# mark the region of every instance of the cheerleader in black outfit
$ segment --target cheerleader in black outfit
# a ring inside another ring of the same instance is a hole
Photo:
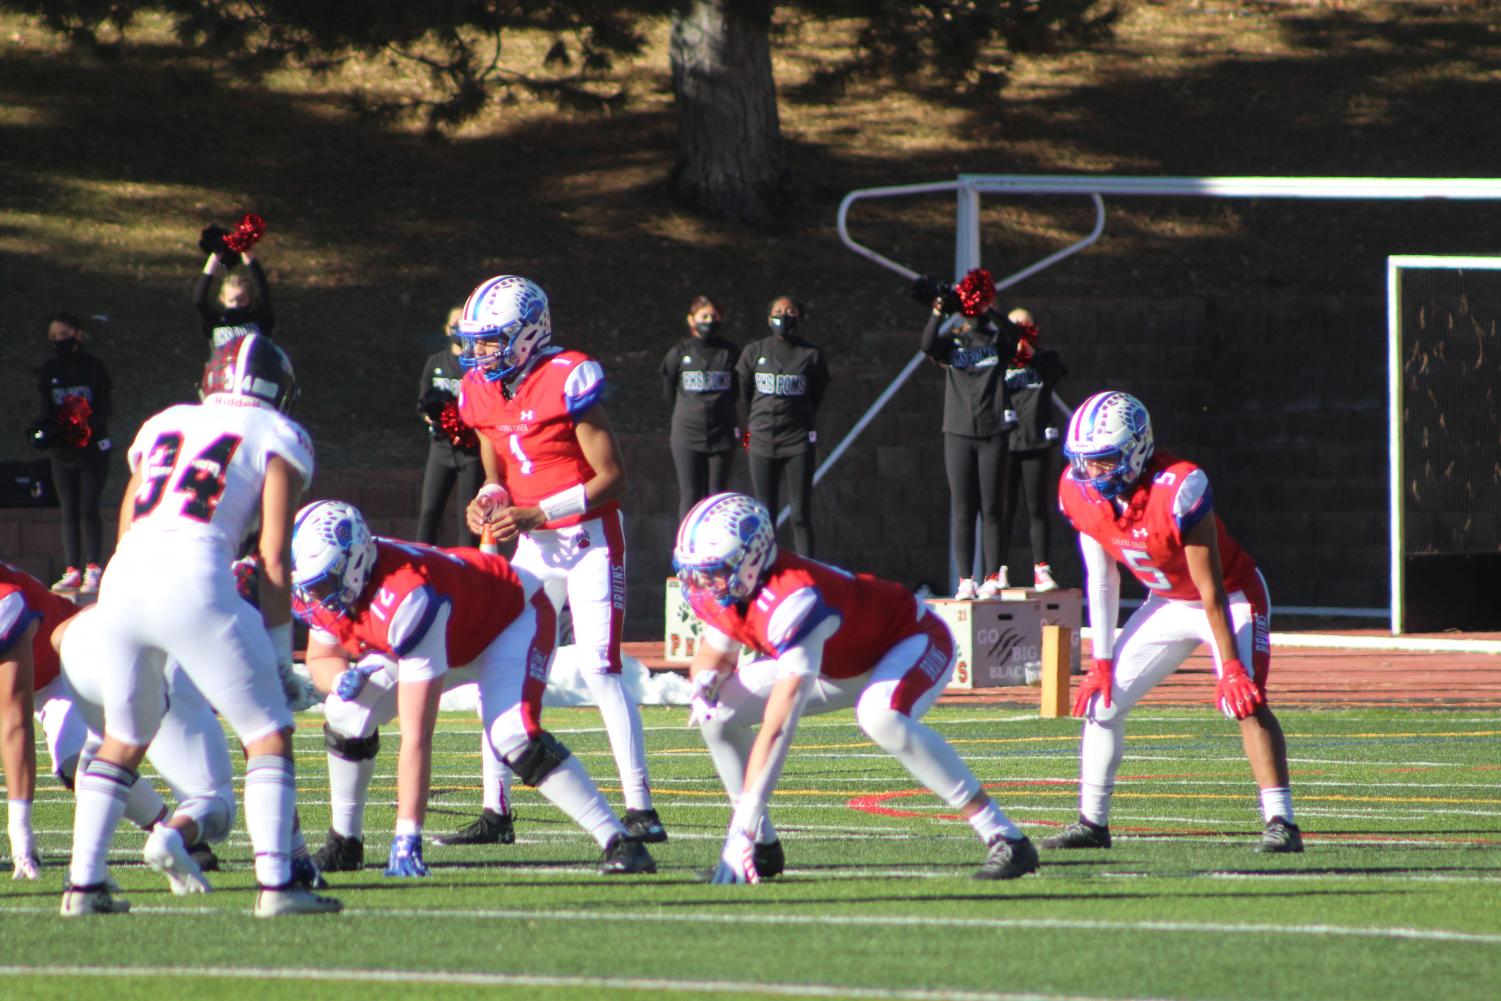
[[[1004,376],[1009,408],[1017,419],[1010,431],[1002,535],[1002,552],[1006,553],[1017,507],[1018,491],[1021,487],[1028,507],[1030,545],[1034,564],[1033,587],[1040,592],[1057,588],[1048,560],[1050,536],[1050,513],[1055,504],[1053,497],[1052,453],[1062,440],[1052,399],[1056,385],[1068,372],[1057,351],[1037,349],[1037,329],[1029,311],[1015,308],[1007,317],[1016,333],[1015,349]]]
[[[727,489],[735,446],[740,442],[735,410],[738,386],[735,364],[740,350],[719,335],[723,312],[712,299],[700,295],[693,300],[686,316],[688,333],[666,353],[660,367],[664,397],[672,406],[670,445],[678,480],[678,523],[700,499]]]
[[[823,351],[802,339],[799,332],[806,311],[798,301],[783,295],[770,304],[768,322],[771,335],[744,347],[736,367],[741,395],[748,412],[750,470],[755,496],[776,516],[782,485],[786,485],[796,553],[808,557],[815,556],[811,501],[816,442],[815,417],[830,379]]]

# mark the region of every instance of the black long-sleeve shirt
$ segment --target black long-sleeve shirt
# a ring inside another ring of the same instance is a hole
[[[687,336],[665,354],[660,368],[665,402],[673,404],[670,438],[673,443],[704,453],[717,453],[732,449],[737,443],[737,412],[738,378],[735,368],[739,353],[737,346],[715,334],[707,337]]]
[[[741,396],[747,408],[751,452],[761,456],[784,457],[798,454],[813,447],[815,439],[815,416],[831,377],[821,349],[801,340],[772,335],[747,345],[741,353],[736,368]]]
[[[977,437],[988,437],[1008,430],[1016,420],[1009,412],[1003,375],[1020,331],[1008,320],[989,314],[982,318],[986,322],[957,325],[948,333],[938,333],[944,317],[931,313],[921,338],[921,351],[945,367],[945,394],[942,429],[943,433]]]
[[[108,423],[112,408],[112,384],[103,361],[79,348],[68,354],[50,358],[40,368],[38,387],[40,396],[40,418],[44,421],[55,421],[60,407],[71,397],[81,397],[89,402],[91,413],[89,421],[91,431],[89,447],[96,447],[99,441],[108,437]],[[79,450],[61,449],[67,453]]]
[[[1007,369],[1004,378],[1009,408],[1016,416],[1016,423],[1010,431],[1009,446],[1012,451],[1032,451],[1058,445],[1061,441],[1061,432],[1052,399],[1055,387],[1068,371],[1057,352],[1049,350],[1035,353],[1024,367]]]
[[[217,348],[239,336],[256,333],[272,337],[275,323],[270,297],[269,285],[259,261],[252,259],[247,266],[247,272],[255,293],[252,307],[225,310],[220,303],[211,301],[209,291],[213,276],[207,273],[200,274],[194,289],[194,304],[200,315],[203,334],[210,340],[212,347]]]
[[[464,373],[458,357],[449,348],[432,354],[425,362],[419,382],[416,409],[419,415],[428,416],[424,402],[447,396],[445,400],[456,400]],[[456,447],[440,428],[430,428],[429,433],[432,440],[432,448],[452,452],[464,457],[478,457],[478,448],[471,449]]]

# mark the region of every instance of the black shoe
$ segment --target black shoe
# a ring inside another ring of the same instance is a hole
[[[220,861],[208,843],[200,842],[187,847],[188,854],[203,872],[216,871],[220,870]]]
[[[1259,853],[1300,853],[1304,851],[1300,828],[1281,816],[1274,816],[1266,825],[1261,840],[1253,850]]]
[[[1044,839],[1041,843],[1042,848],[1049,850],[1064,849],[1107,849],[1111,847],[1112,841],[1108,826],[1095,825],[1082,819],[1069,825],[1057,834]]]
[[[461,845],[502,844],[512,844],[515,840],[514,825],[514,813],[502,813],[486,808],[477,819],[453,833],[439,836],[433,839],[436,844],[448,846]]]
[[[628,837],[640,842],[649,843],[662,843],[669,839],[655,809],[627,809],[622,819]]]
[[[652,873],[656,873],[656,865],[655,861],[641,842],[627,835],[615,835],[606,845],[601,863],[600,872],[606,875]]]
[[[291,882],[293,886],[298,886],[308,890],[318,890],[327,889],[329,885],[312,856],[305,856],[291,858]]]
[[[1039,860],[1037,849],[1027,837],[1015,841],[999,838],[991,844],[986,860],[974,874],[972,878],[994,880],[1013,879],[1038,870]]]
[[[330,829],[325,844],[313,856],[313,861],[320,872],[360,871],[363,867],[364,844],[361,839],[343,836]]]
[[[766,844],[756,843],[753,847],[753,864],[758,875],[763,880],[775,877],[783,873],[785,866],[785,857],[779,839]]]

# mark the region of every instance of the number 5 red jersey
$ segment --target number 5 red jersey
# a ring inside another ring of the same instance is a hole
[[[515,506],[536,506],[542,499],[591,480],[595,474],[576,438],[575,420],[599,401],[605,382],[603,369],[595,359],[576,351],[555,349],[543,353],[510,387],[509,396],[501,381],[488,382],[478,370],[467,373],[461,384],[458,404],[461,420],[491,441],[502,470],[502,478]],[[619,507],[613,499],[586,512],[545,524],[547,528],[565,527]]]
[[[1207,475],[1195,464],[1159,451],[1148,462],[1133,489],[1126,496],[1125,510],[1073,478],[1067,466],[1060,479],[1058,493],[1060,510],[1075,529],[1092,538],[1119,562],[1124,563],[1143,584],[1162,597],[1183,600],[1199,600],[1200,594],[1189,573],[1183,536],[1206,515],[1214,517],[1224,585],[1229,594],[1253,585],[1257,571],[1253,560],[1232,538],[1214,510]]]

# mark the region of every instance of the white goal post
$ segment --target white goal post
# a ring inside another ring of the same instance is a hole
[[[995,282],[998,292],[1085,249],[1099,239],[1106,225],[1105,197],[1175,197],[1333,200],[1445,200],[1501,201],[1501,178],[1263,177],[1173,177],[1081,175],[961,174],[955,180],[851,190],[840,202],[836,219],[839,238],[849,249],[885,269],[912,281],[919,272],[855,240],[849,233],[849,211],[859,201],[951,193],[956,198],[954,280],[981,264],[981,204],[983,196],[1071,195],[1090,198],[1095,210],[1095,222],[1088,235]],[[924,356],[918,351],[819,466],[813,479],[816,484],[916,369]],[[1391,618],[1395,632],[1399,581],[1395,568],[1390,608],[1282,607],[1284,613],[1381,619]],[[1054,402],[1066,415],[1070,409],[1055,394]],[[1394,510],[1393,560],[1398,559]],[[778,523],[788,515],[783,509]]]

